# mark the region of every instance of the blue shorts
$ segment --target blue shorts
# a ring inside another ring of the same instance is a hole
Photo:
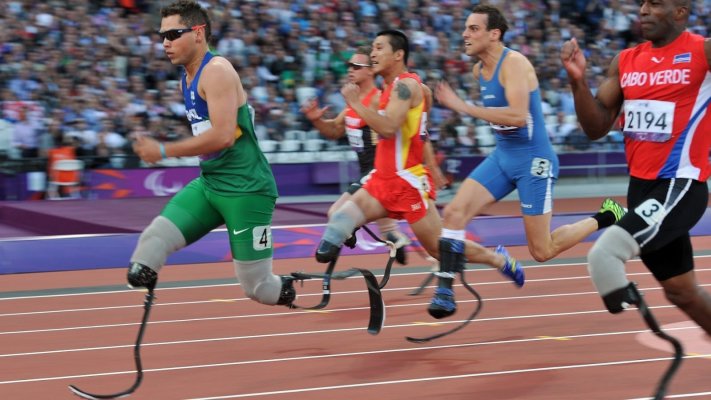
[[[497,148],[480,164],[470,173],[468,177],[482,184],[492,195],[498,201],[516,189],[519,195],[522,215],[541,215],[552,211],[552,195],[553,187],[558,175],[558,157],[543,157],[527,152],[518,152],[518,156],[504,153]]]

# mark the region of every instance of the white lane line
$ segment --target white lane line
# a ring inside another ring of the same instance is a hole
[[[666,361],[672,358],[653,358],[651,359],[641,359],[610,362],[568,365],[512,370],[507,370],[487,372],[467,374],[408,379],[374,382],[328,386],[315,387],[265,392],[258,392],[211,397],[195,398],[189,400],[214,400],[277,395],[343,389],[400,384],[458,379],[508,375],[536,372],[555,371],[574,369],[613,366]]]
[[[711,396],[711,392],[698,392],[696,393],[688,393],[672,395],[666,394],[664,398],[666,399],[681,398],[699,397],[702,396]],[[629,400],[653,400],[653,398],[651,397],[644,397],[646,398],[642,398],[628,399]]]
[[[239,340],[269,338],[289,336],[297,336],[306,335],[339,333],[362,330],[364,327],[357,327],[320,330],[259,334],[221,338],[188,340],[176,342],[167,342],[167,344],[176,344],[231,340]],[[483,318],[473,321],[478,323],[541,318],[573,317],[581,315],[602,314],[607,313],[607,310],[592,310],[590,311],[582,311],[559,313],[539,314]],[[125,324],[103,325],[69,328],[65,328],[30,332],[29,333],[53,331],[64,331],[71,330],[105,328],[134,325],[139,325],[139,323]],[[412,323],[385,325],[383,329],[396,329],[422,326],[419,322],[412,322]],[[39,355],[49,353],[47,352],[35,352],[31,353],[0,354],[0,357],[9,357],[29,355]],[[441,325],[454,324],[463,322],[463,320],[453,320],[449,321],[437,321]],[[77,349],[57,350],[49,352],[65,352],[84,351],[83,347]],[[648,307],[651,309],[664,309],[673,308],[676,306],[670,305]],[[177,322],[181,321],[159,321],[154,323],[156,324]],[[366,310],[370,307],[363,307],[361,308],[353,308],[347,310]],[[201,320],[222,319],[227,319],[218,317],[214,318],[199,319]],[[246,318],[250,316],[228,317],[231,318]],[[144,344],[147,346],[153,345],[151,344]]]
[[[30,316],[48,314],[54,314],[111,310],[121,309],[144,308],[142,304],[129,305],[98,307],[67,309],[21,312],[0,314],[0,317],[13,317]],[[592,290],[586,292],[562,293],[557,293],[541,295],[523,296],[514,296],[495,298],[487,298],[486,301],[516,300],[523,299],[533,299],[563,296],[572,296],[598,294]],[[153,307],[181,306],[200,304],[212,304],[219,302],[214,299],[206,300],[163,303],[156,303]],[[580,277],[560,278],[551,279],[531,280],[528,282],[542,282],[577,279],[589,279],[585,276]],[[364,290],[354,290],[352,291],[342,291],[332,292],[333,295],[358,294],[367,292]],[[389,288],[383,289],[383,292],[410,291],[417,287],[403,287],[401,288]],[[502,282],[478,282],[476,286],[497,285],[509,285],[509,282]],[[222,301],[236,302],[249,301],[253,300],[243,297],[241,298],[232,298],[222,299]],[[321,296],[321,293],[299,293],[299,298]],[[279,313],[263,314],[264,316],[283,315],[287,315],[295,313],[294,311],[286,312]],[[642,291],[654,291],[661,290],[660,286],[651,288],[638,288]],[[409,306],[409,304],[402,304],[398,305],[385,305],[388,307],[396,307]],[[473,302],[477,300],[461,300],[458,302],[465,303]],[[704,287],[711,286],[711,284],[700,284],[699,286]],[[0,334],[13,333],[0,331]],[[413,305],[422,305],[422,303],[412,304]],[[260,316],[260,314],[250,316]]]
[[[483,342],[477,342],[408,348],[402,348],[356,352],[326,354],[320,355],[297,356],[293,357],[239,361],[221,363],[199,364],[171,367],[144,369],[144,372],[158,372],[223,367],[297,361],[352,357],[391,353],[400,353],[426,351],[442,349],[465,348],[537,342],[550,341],[550,338],[537,338],[517,339]],[[98,373],[23,379],[16,380],[0,381],[0,385],[10,384],[43,382],[70,379],[107,376],[127,374],[135,374],[135,370],[128,370],[124,371],[114,371]],[[606,332],[591,334],[569,335],[565,336],[575,339],[638,334],[647,330],[634,330],[632,331]],[[686,355],[687,359],[707,357],[711,355]],[[694,329],[694,327],[677,327],[668,331],[677,330]],[[668,360],[672,357],[650,359],[654,361]],[[626,363],[631,361],[622,361]]]
[[[275,313],[269,313],[234,315],[186,319],[150,321],[149,324],[163,324],[193,322],[236,319],[249,318],[255,318],[279,316],[288,316],[296,314],[303,314],[309,312],[304,310],[290,310],[286,309]],[[5,335],[64,331],[99,328],[105,328],[127,326],[135,326],[140,325],[139,321],[130,323],[91,325],[85,325],[70,327],[37,329],[33,330],[11,331],[0,331],[0,335]],[[516,296],[493,298],[486,299],[486,301],[531,300],[542,298],[573,296],[581,296],[597,294],[596,292],[589,291],[587,292],[561,293],[526,296]],[[430,304],[420,302],[418,303],[408,303],[402,304],[386,305],[386,308],[421,307]],[[331,309],[327,310],[330,312],[343,312],[367,309],[370,307],[347,307],[349,308]],[[365,293],[366,289],[356,291],[336,292],[332,294],[344,294]],[[475,302],[478,300],[472,299],[458,301],[459,304],[465,304]],[[318,294],[310,294],[310,296],[322,296],[319,292]],[[658,288],[652,288],[648,290],[661,290]],[[647,289],[639,289],[643,292]],[[140,305],[138,307],[144,307]]]
[[[54,298],[84,296],[115,294],[127,294],[143,291],[127,289],[120,290],[102,291],[40,295],[32,295],[0,298],[0,302],[16,300],[29,300],[45,298]],[[161,287],[156,290],[157,295],[162,291],[185,290],[191,290],[208,288],[240,286],[240,283],[228,283],[224,284],[216,284],[189,286]],[[558,264],[543,264],[539,265],[525,266],[527,270],[533,269],[550,268],[566,268],[578,266],[584,266],[588,263],[560,263]],[[527,280],[527,283],[544,282],[561,280],[584,279],[589,279],[589,275],[582,275],[582,276],[555,278],[533,279]],[[418,272],[396,273],[390,277],[399,276],[419,276],[431,274],[429,271]],[[470,273],[478,273],[491,272],[492,269],[476,269],[466,270]],[[496,281],[498,282],[477,282],[477,285],[498,284],[506,284],[507,282]],[[628,273],[629,276],[652,275],[645,270],[644,272]],[[695,273],[710,272],[711,268],[696,268]],[[693,258],[704,258],[711,257],[711,255],[705,256],[696,256]],[[394,289],[386,288],[385,291],[390,290],[405,290],[403,289]],[[629,262],[640,262],[639,258]],[[351,277],[347,279],[355,279],[358,277]],[[382,275],[375,275],[381,278]],[[314,279],[310,282],[317,282]]]

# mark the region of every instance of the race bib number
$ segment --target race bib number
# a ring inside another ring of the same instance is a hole
[[[427,119],[428,117],[426,112],[423,112],[422,115],[420,127],[419,132],[420,137],[424,140],[428,137],[427,126]]]
[[[636,207],[634,211],[638,215],[650,226],[660,224],[666,215],[666,211],[663,206],[658,200],[654,199],[648,199],[637,207]]]
[[[624,124],[623,129],[624,135],[632,140],[656,142],[666,142],[671,138],[672,133],[675,105],[673,102],[650,100],[626,100],[623,105],[624,115]]]
[[[551,162],[548,160],[540,157],[536,157],[532,160],[531,169],[531,175],[538,178],[549,178],[551,175]]]
[[[364,146],[363,133],[362,129],[346,128],[347,135],[350,146],[357,151],[361,150]]]
[[[212,127],[211,122],[208,120],[207,120],[199,122],[193,123],[191,125],[193,136],[198,136]]]
[[[253,247],[255,251],[259,251],[266,250],[272,248],[272,235],[270,226],[258,226],[253,228],[252,232],[253,240]]]

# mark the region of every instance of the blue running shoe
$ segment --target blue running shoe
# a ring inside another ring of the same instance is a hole
[[[428,312],[433,318],[440,319],[453,315],[456,311],[457,306],[454,297],[454,293],[452,289],[444,288],[436,288],[434,294],[434,295],[428,308]]]
[[[502,269],[499,269],[501,273],[506,276],[514,282],[518,287],[522,287],[525,282],[525,276],[522,265],[514,258],[510,256],[508,252],[504,246],[500,245],[496,248],[495,252],[502,255],[506,258],[506,262]]]

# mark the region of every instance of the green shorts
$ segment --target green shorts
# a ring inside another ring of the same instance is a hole
[[[248,194],[241,196],[223,196],[208,190],[203,183],[201,178],[196,178],[174,196],[162,210],[161,215],[173,222],[183,234],[188,245],[194,242],[225,223],[228,232],[231,252],[233,259],[241,261],[252,261],[272,257],[273,251],[271,228],[272,217],[277,199],[271,196],[256,194]]]

